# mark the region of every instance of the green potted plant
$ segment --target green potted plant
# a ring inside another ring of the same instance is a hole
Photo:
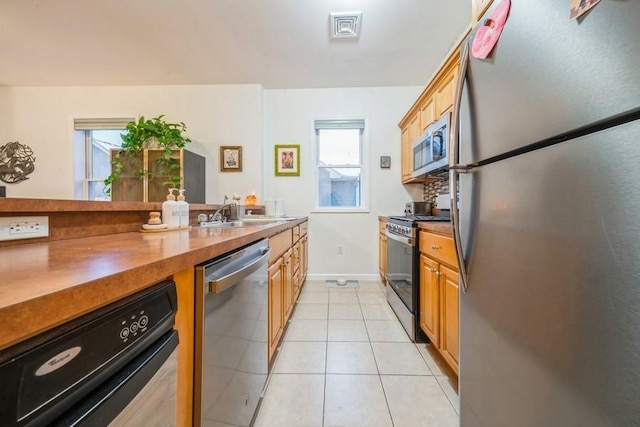
[[[111,174],[104,181],[106,194],[112,194],[112,186],[120,177],[126,171],[136,176],[141,180],[153,180],[154,174],[164,177],[163,185],[167,187],[181,188],[180,162],[175,153],[192,141],[183,135],[186,130],[186,126],[183,122],[175,123],[167,123],[164,119],[164,114],[148,120],[141,116],[138,121],[131,121],[126,125],[125,132],[121,136],[123,142],[121,148],[113,151],[111,159]],[[160,153],[149,157],[153,157],[157,168],[145,163],[143,156],[145,148]]]

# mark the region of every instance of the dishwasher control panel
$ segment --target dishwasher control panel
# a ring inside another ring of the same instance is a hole
[[[176,289],[174,281],[164,281],[133,295],[78,318],[20,344],[0,352],[0,375],[3,385],[0,390],[0,425],[17,426],[29,424],[37,419],[51,417],[51,408],[65,407],[59,403],[76,398],[79,389],[88,387],[99,379],[123,367],[141,353],[152,343],[173,329],[177,307]]]

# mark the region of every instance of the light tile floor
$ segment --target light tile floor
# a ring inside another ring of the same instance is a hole
[[[411,342],[386,301],[382,282],[361,282],[358,289],[326,288],[324,281],[306,281],[284,337],[255,423],[255,427],[437,427],[458,426],[458,401],[456,380],[428,344],[415,344]]]

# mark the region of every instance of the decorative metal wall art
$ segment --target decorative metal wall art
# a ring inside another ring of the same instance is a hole
[[[33,155],[33,149],[16,141],[10,142],[0,147],[0,180],[6,183],[17,183],[30,178],[26,177],[35,170],[35,158]]]

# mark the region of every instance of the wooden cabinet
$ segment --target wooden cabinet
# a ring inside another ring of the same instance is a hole
[[[493,0],[472,0],[472,23],[478,22],[481,17],[491,4]]]
[[[282,265],[283,294],[283,324],[289,318],[293,308],[295,292],[294,289],[294,278],[293,271],[294,273],[293,252],[290,248],[282,257],[283,262]]]
[[[412,152],[412,141],[409,134],[409,127],[408,125],[401,130],[401,178],[403,182],[410,180],[412,175],[412,161],[413,157]]]
[[[276,349],[282,334],[284,324],[283,319],[283,271],[282,267],[284,258],[280,257],[275,260],[273,264],[269,266],[268,273],[269,290],[268,325],[268,353],[269,361],[271,361]]]
[[[440,301],[439,266],[438,262],[431,259],[423,254],[421,254],[420,259],[420,326],[429,338],[432,344],[437,348],[440,346]]]
[[[427,182],[433,180],[432,178],[413,178],[412,174],[413,166],[413,143],[415,139],[426,131],[429,126],[451,110],[453,106],[458,75],[459,59],[459,43],[450,54],[417,100],[407,113],[399,124],[401,131],[401,173],[402,182],[406,184]]]
[[[439,118],[446,112],[452,108],[454,101],[458,70],[459,61],[456,61],[446,72],[438,84],[435,93],[435,116]]]
[[[458,284],[459,276],[457,271],[440,265],[441,304],[441,338],[439,347],[442,354],[445,359],[457,374],[458,372],[459,350],[459,286]]]
[[[459,294],[457,264],[454,245],[451,237],[427,231],[420,231],[419,244],[421,254],[420,259],[420,327],[430,339],[433,345],[439,352],[455,373],[458,374],[459,347]]]
[[[269,238],[269,245],[272,250],[269,261],[268,279],[269,293],[268,336],[268,354],[269,364],[271,364],[284,330],[293,310],[306,276],[308,262],[307,239],[307,223],[306,221],[288,230]]]
[[[425,132],[429,125],[431,125],[435,121],[437,116],[436,114],[434,98],[430,97],[425,100],[423,104],[420,108],[420,112],[421,132]]]
[[[379,220],[379,273],[382,281],[386,286],[387,282],[387,244],[386,227],[387,221]]]

